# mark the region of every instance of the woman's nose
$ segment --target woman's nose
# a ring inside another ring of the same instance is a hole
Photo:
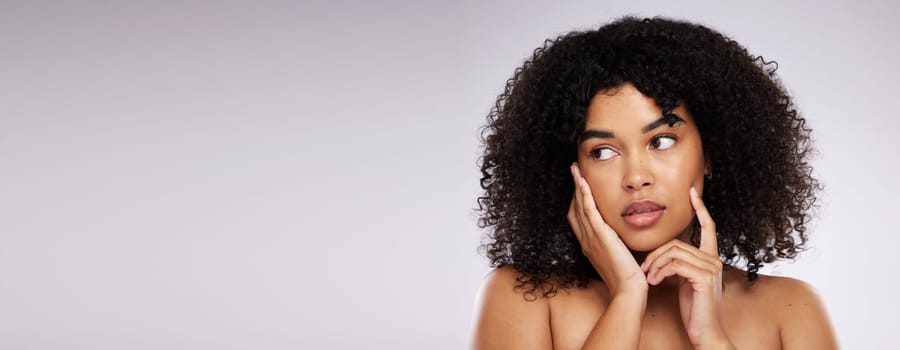
[[[624,188],[629,191],[638,191],[643,189],[643,188],[652,186],[654,182],[654,178],[652,173],[643,160],[636,159],[629,163],[624,176],[623,183]]]

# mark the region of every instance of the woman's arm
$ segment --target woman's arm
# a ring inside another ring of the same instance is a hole
[[[594,349],[637,349],[639,345],[640,334],[644,312],[646,308],[647,292],[642,293],[620,294],[614,297],[596,324],[582,348],[583,350]]]

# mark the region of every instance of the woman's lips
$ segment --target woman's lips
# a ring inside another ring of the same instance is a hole
[[[628,224],[637,227],[649,227],[657,222],[665,209],[665,207],[651,201],[644,201],[640,202],[635,202],[629,205],[622,214],[624,221]]]

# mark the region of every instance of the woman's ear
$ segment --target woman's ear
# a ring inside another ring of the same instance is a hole
[[[713,177],[712,169],[711,167],[711,163],[708,151],[704,151],[704,176],[710,181]]]

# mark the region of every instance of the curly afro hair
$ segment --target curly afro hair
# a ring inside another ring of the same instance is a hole
[[[583,253],[566,217],[574,187],[569,167],[577,158],[576,138],[584,129],[587,108],[594,94],[629,83],[654,100],[666,115],[682,102],[694,117],[715,176],[704,185],[703,200],[717,223],[720,256],[726,265],[744,265],[751,283],[762,265],[780,258],[795,258],[807,241],[806,227],[821,186],[812,176],[808,159],[812,152],[810,131],[774,72],[778,64],[749,54],[746,49],[732,39],[702,25],[659,17],[644,19],[624,17],[595,30],[571,32],[546,42],[515,72],[491,110],[481,134],[485,154],[479,158],[483,195],[478,198],[479,228],[490,228],[480,249],[494,267],[512,265],[519,273],[518,286],[534,299],[538,290],[546,297],[554,296],[558,288],[585,287],[589,279],[600,279]]]

